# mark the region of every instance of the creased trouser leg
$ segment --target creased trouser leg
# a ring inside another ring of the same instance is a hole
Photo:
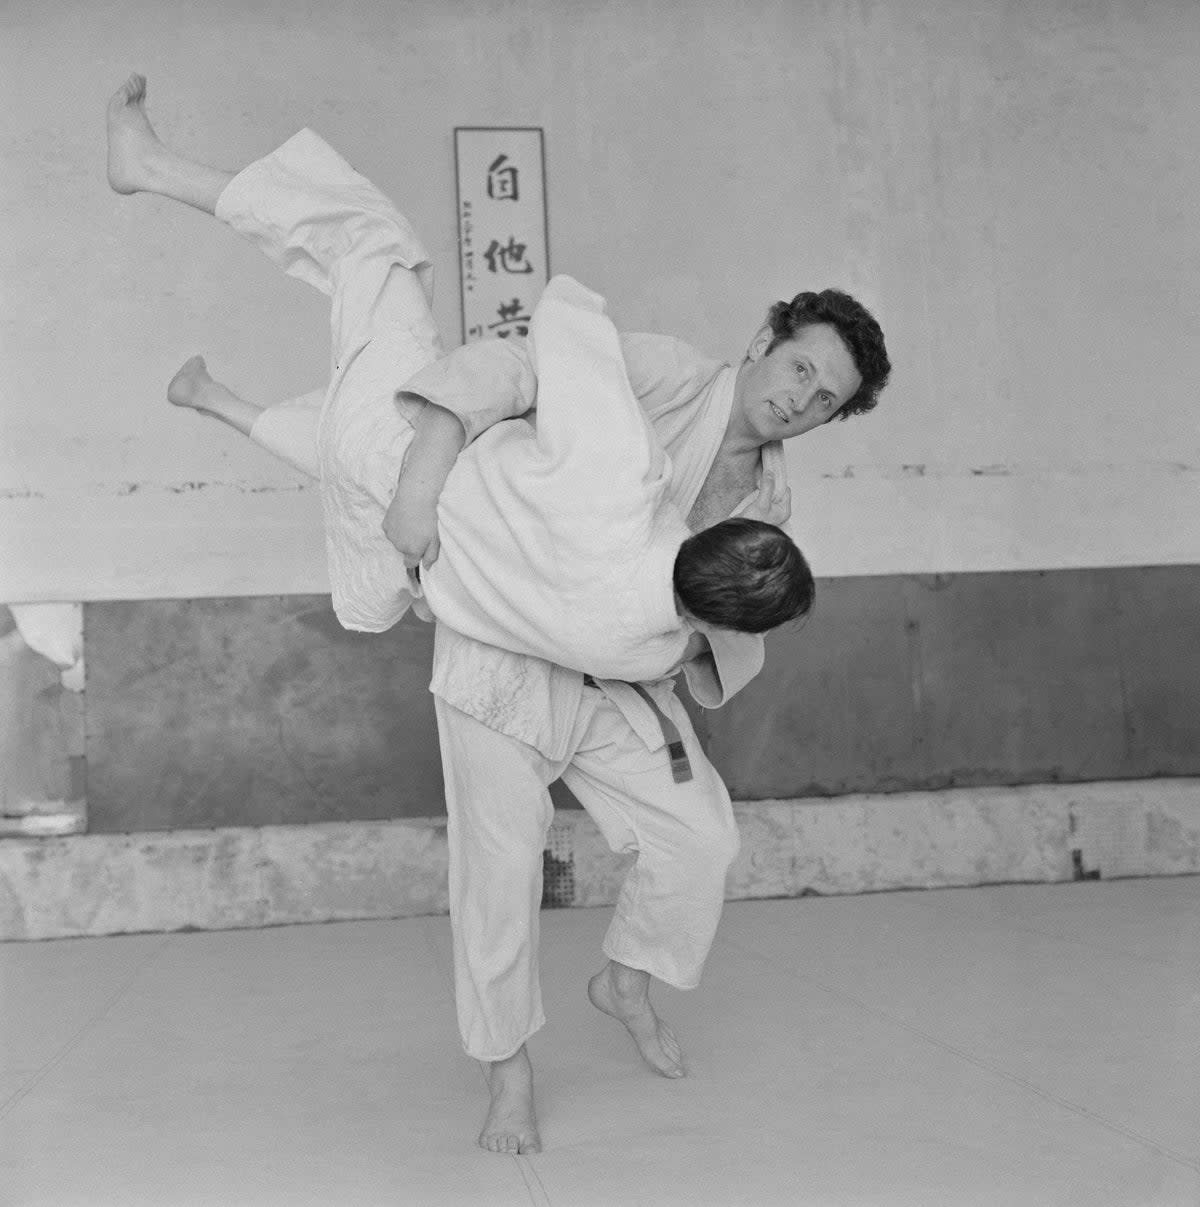
[[[456,1005],[464,1048],[470,1056],[487,1061],[503,1060],[514,1053],[545,1022],[539,982],[538,950],[543,850],[554,810],[547,789],[558,768],[532,747],[498,733],[435,697],[448,814],[449,896],[453,937]]]
[[[331,377],[316,431],[317,455],[311,453],[312,417],[301,407],[261,416],[251,436],[308,472],[319,470],[331,591],[336,612],[345,627],[379,632],[397,621],[411,602],[402,559],[380,530],[412,432],[412,414],[399,406],[396,392],[414,373],[441,355],[441,345],[430,307],[432,272],[427,255],[409,224],[388,199],[311,130],[302,130],[278,149],[236,175],[219,197],[215,213],[287,273],[328,295],[331,306]]]
[[[684,737],[697,776],[689,784],[674,784],[665,750],[649,751],[616,707],[596,689],[586,689],[572,739],[570,763],[549,761],[528,745],[497,732],[436,698],[447,797],[451,920],[454,937],[456,1000],[465,1051],[483,1061],[509,1057],[544,1021],[538,978],[538,921],[542,891],[542,854],[553,813],[547,787],[559,773],[589,812],[613,849],[639,855],[623,886],[604,947],[605,954],[682,989],[697,984],[721,915],[726,873],[739,845],[728,793],[699,746],[683,707],[675,699],[670,712]]]
[[[412,325],[428,315],[432,294],[432,271],[428,255],[406,219],[376,186],[356,171],[316,133],[306,128],[236,175],[218,199],[215,215],[247,239],[285,272],[330,296],[334,365],[364,336],[380,334],[392,321]]]
[[[669,712],[684,741],[695,778],[686,783],[674,783],[666,750],[648,751],[618,711],[607,699],[597,708],[585,739],[562,777],[597,824],[612,849],[639,853],[622,887],[603,949],[609,958],[645,971],[676,988],[689,989],[698,983],[722,913],[727,872],[740,847],[736,823],[726,786],[703,752],[683,705],[673,696],[668,700]]]

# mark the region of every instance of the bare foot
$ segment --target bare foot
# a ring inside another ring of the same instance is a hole
[[[490,1108],[478,1141],[480,1146],[492,1152],[514,1154],[540,1152],[542,1147],[534,1110],[532,1067],[526,1049],[523,1045],[515,1055],[503,1061],[493,1062],[486,1066],[491,1098]]]
[[[668,1078],[685,1077],[680,1046],[670,1027],[658,1018],[648,999],[649,973],[611,961],[588,983],[588,996],[594,1006],[623,1023],[632,1037],[643,1059],[654,1071]]]
[[[168,401],[176,406],[198,409],[204,409],[204,404],[212,390],[217,385],[209,374],[203,357],[197,355],[186,361],[177,372],[169,384],[167,390]]]
[[[145,111],[146,77],[135,73],[109,99],[107,114],[108,155],[108,181],[117,193],[130,194],[145,188],[151,183],[151,169],[155,158],[165,149],[150,124]]]

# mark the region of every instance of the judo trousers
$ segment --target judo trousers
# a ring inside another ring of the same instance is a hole
[[[548,760],[533,747],[491,729],[437,697],[436,704],[448,811],[449,883],[458,1019],[466,1053],[483,1061],[498,1061],[513,1055],[545,1021],[539,982],[538,946],[544,850],[554,811],[547,787],[560,776],[594,820],[611,850],[636,856],[622,886],[602,951],[611,959],[644,971],[675,987],[686,990],[698,984],[723,908],[726,874],[740,843],[728,791],[701,749],[685,709],[671,696],[668,711],[682,735],[694,772],[691,782],[675,783],[665,749],[650,751],[601,688],[585,687],[565,758]]]
[[[458,1018],[465,1051],[483,1061],[510,1057],[545,1022],[537,968],[543,852],[553,812],[548,786],[560,776],[593,818],[611,849],[633,856],[603,948],[605,955],[683,990],[697,985],[722,912],[726,873],[740,842],[728,792],[699,745],[687,713],[673,695],[668,710],[682,736],[694,775],[688,783],[675,783],[666,749],[650,750],[601,688],[587,686],[564,758],[551,759],[435,697],[448,811],[449,889]],[[409,225],[385,197],[307,130],[235,178],[218,203],[217,214],[287,272],[331,297],[332,379],[330,389],[266,411],[252,434],[260,444],[314,476],[318,476],[318,420],[322,399],[344,409],[350,446],[371,438],[370,425],[355,431],[359,400],[386,394],[442,350],[429,307],[430,272],[427,259]],[[395,471],[372,484],[375,504],[386,505]]]
[[[322,482],[322,489],[351,492],[347,498],[334,497],[334,509],[366,508],[380,519],[390,500],[412,428],[393,401],[399,385],[443,353],[431,308],[432,272],[427,255],[411,227],[386,196],[311,130],[306,129],[235,176],[217,201],[215,216],[249,241],[282,270],[330,297],[331,363],[328,388],[265,409],[249,434],[255,442]]]

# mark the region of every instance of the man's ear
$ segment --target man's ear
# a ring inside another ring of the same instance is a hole
[[[769,323],[764,323],[752,339],[747,349],[746,360],[756,361],[764,355],[773,337],[773,333]]]

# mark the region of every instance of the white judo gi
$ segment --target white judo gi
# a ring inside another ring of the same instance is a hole
[[[612,849],[636,853],[603,948],[606,954],[683,989],[696,985],[720,917],[726,872],[739,844],[728,793],[701,749],[668,674],[640,685],[678,728],[693,769],[690,781],[673,778],[663,728],[635,687],[482,642],[438,623],[433,676],[446,786],[457,1007],[465,1050],[483,1061],[508,1057],[544,1022],[536,971],[543,843],[553,813],[547,786],[560,775],[592,815]],[[399,555],[363,515],[388,503],[411,430],[409,423],[424,398],[457,412],[472,441],[498,420],[524,413],[535,399],[537,381],[528,348],[501,340],[471,345],[443,358],[428,303],[431,267],[412,230],[386,198],[315,135],[306,130],[235,178],[221,196],[216,213],[286,270],[332,297],[333,372],[318,413],[317,394],[265,411],[251,433],[256,441],[309,473],[320,472],[335,602],[347,627],[387,628],[411,603],[395,570]],[[620,344],[633,392],[674,464],[663,497],[687,515],[714,461],[732,406],[735,371],[669,338],[623,335]],[[764,660],[761,637],[712,631],[712,657],[683,664],[691,692],[704,707],[717,707],[755,675]],[[775,444],[764,449],[764,463],[782,481],[782,450]],[[355,464],[357,480],[339,473],[337,462]]]
[[[630,388],[615,329],[603,313],[603,300],[569,277],[552,278],[533,312],[528,342],[538,382],[536,429],[519,419],[495,424],[464,450],[447,479],[438,507],[439,558],[422,573],[426,598],[437,620],[469,638],[606,678],[636,681],[661,677],[679,665],[693,629],[679,618],[674,601],[673,568],[680,545],[691,534],[677,507],[665,497],[672,468]]]

